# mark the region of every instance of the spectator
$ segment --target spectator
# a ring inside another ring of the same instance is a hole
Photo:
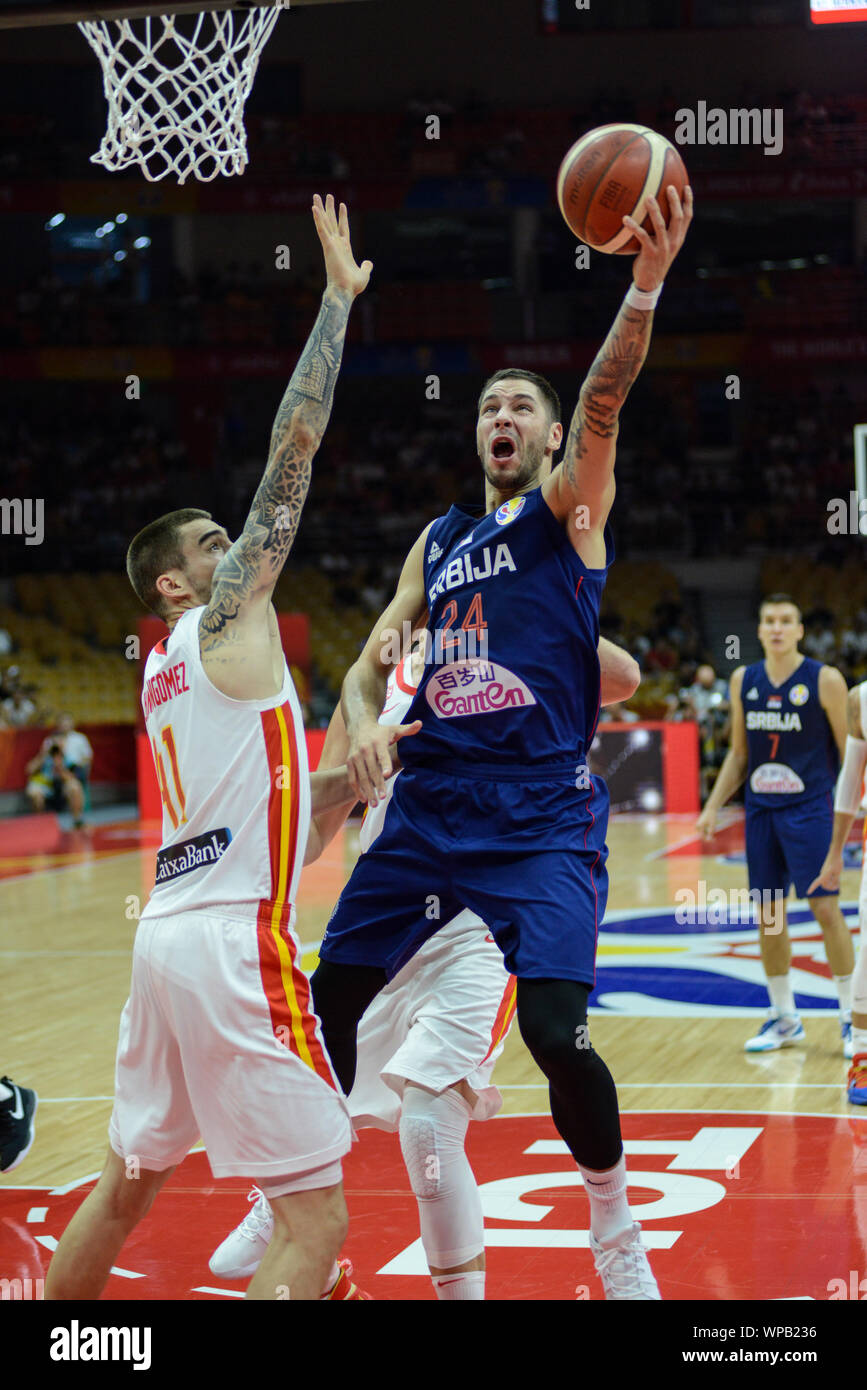
[[[694,716],[699,723],[705,721],[712,710],[728,710],[728,688],[725,681],[717,677],[713,667],[709,664],[702,664],[696,670],[694,683],[679,693],[690,703],[694,711]]]
[[[42,812],[46,809],[57,811],[68,809],[72,812],[75,829],[83,827],[84,790],[80,781],[66,766],[62,745],[57,741],[51,741],[26,765],[28,780],[25,790],[28,799],[36,812]]]
[[[10,728],[22,728],[32,723],[36,712],[36,706],[20,686],[16,686],[11,695],[2,701],[2,709],[5,722]]]
[[[82,784],[86,788],[93,759],[93,749],[86,735],[74,729],[74,721],[71,714],[64,712],[59,715],[54,735],[49,735],[50,742],[59,743],[62,748],[66,767]]]
[[[707,663],[698,667],[693,684],[679,691],[680,700],[690,708],[699,726],[701,763],[702,802],[707,797],[727,752],[729,732],[729,716],[728,689],[725,681],[717,677],[713,667]]]
[[[623,703],[618,703],[603,708],[600,714],[599,723],[625,723],[638,722],[640,718],[639,714],[629,709]]]

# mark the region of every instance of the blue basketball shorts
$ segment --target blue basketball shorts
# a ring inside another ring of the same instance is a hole
[[[747,804],[745,827],[746,852],[750,890],[787,892],[793,882],[798,897],[805,897],[808,887],[819,874],[830,844],[833,826],[833,805],[831,795],[827,793],[787,806],[763,807]],[[834,896],[833,892],[820,887],[811,896]]]
[[[423,767],[406,769],[396,778],[382,829],[368,851],[360,857],[332,915],[319,954],[326,961],[382,967],[390,980],[436,930],[465,908],[482,918],[502,951],[506,968],[520,978],[572,979],[593,987],[597,936],[607,902],[607,788],[598,777],[581,793],[561,776],[550,781],[503,780],[502,772],[469,776]]]

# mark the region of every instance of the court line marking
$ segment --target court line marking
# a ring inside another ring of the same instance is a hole
[[[131,942],[129,947],[125,949],[109,950],[24,950],[0,949],[0,958],[38,958],[51,957],[66,958],[89,957],[129,957],[134,946]]]
[[[71,870],[85,865],[92,867],[94,863],[103,862],[109,859],[114,860],[141,854],[142,848],[138,848],[130,850],[114,852],[97,853],[80,859],[72,863],[38,868],[23,873],[0,877],[0,893],[5,884],[18,882],[24,880],[30,880],[42,874],[67,872]]]
[[[643,857],[646,863],[666,856],[677,850],[698,840],[701,844],[701,833],[695,830],[692,834],[672,844],[667,845],[656,851],[650,852]],[[745,822],[745,815],[739,813],[718,827],[717,833],[721,833],[728,829]],[[708,850],[699,848],[696,857],[703,857],[713,853]],[[717,854],[712,856],[718,859],[725,856]]]
[[[774,1081],[750,1083],[717,1082],[687,1083],[673,1081],[652,1083],[617,1083],[618,1090],[631,1089],[763,1089],[837,1089],[843,1082],[805,1083],[798,1081]],[[110,1094],[101,1095],[60,1097],[39,1097],[39,1105],[50,1104],[82,1103],[114,1101],[115,1097]],[[515,1090],[530,1091],[548,1091],[548,1083],[500,1083],[497,1088],[501,1091]]]
[[[853,1115],[848,1112],[808,1112],[797,1110],[733,1110],[713,1107],[705,1110],[666,1108],[662,1110],[643,1108],[632,1111],[623,1111],[623,1115],[680,1115],[705,1117],[709,1115],[730,1115],[740,1117],[754,1116],[767,1119],[783,1115],[798,1118],[816,1118],[836,1120],[859,1120],[867,1123],[867,1115]],[[500,1111],[491,1119],[506,1121],[515,1118],[551,1119],[550,1111],[522,1112],[507,1113]]]
[[[54,1098],[39,1097],[39,1105],[49,1104],[72,1103],[100,1101],[109,1101],[114,1100],[114,1095],[96,1095],[92,1096],[78,1096]]]
[[[749,1089],[795,1088],[804,1089],[837,1089],[844,1082],[814,1083],[805,1083],[798,1081],[774,1081],[750,1083],[711,1082],[693,1083],[684,1083],[673,1081],[654,1083],[615,1083],[618,1090],[629,1089],[666,1089],[670,1087],[684,1089],[714,1089],[718,1088]],[[514,1089],[525,1090],[548,1090],[547,1083],[501,1084],[496,1087],[501,1091]]]

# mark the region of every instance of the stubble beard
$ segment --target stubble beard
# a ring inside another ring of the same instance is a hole
[[[501,472],[495,471],[488,460],[483,460],[483,471],[487,480],[496,491],[518,492],[526,488],[539,474],[544,458],[544,449],[539,444],[526,444],[523,460],[516,473],[507,479]]]

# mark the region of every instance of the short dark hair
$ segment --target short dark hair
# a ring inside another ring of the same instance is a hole
[[[537,373],[517,368],[503,368],[494,373],[485,382],[479,397],[477,410],[481,408],[482,401],[492,385],[500,380],[518,378],[530,381],[536,386],[547,405],[551,416],[551,423],[559,422],[561,418],[561,406],[559,397],[556,391],[549,381]]]
[[[759,609],[759,615],[760,621],[765,606],[784,603],[789,604],[795,607],[798,613],[799,622],[802,618],[801,608],[790,594],[783,592],[776,592],[764,597],[761,601]]]
[[[186,561],[181,549],[180,531],[185,524],[198,519],[211,519],[211,512],[195,508],[183,508],[164,515],[144,527],[133,539],[128,548],[126,563],[127,573],[131,584],[144,606],[161,618],[166,617],[166,606],[156,587],[157,578],[171,568],[183,569]]]

